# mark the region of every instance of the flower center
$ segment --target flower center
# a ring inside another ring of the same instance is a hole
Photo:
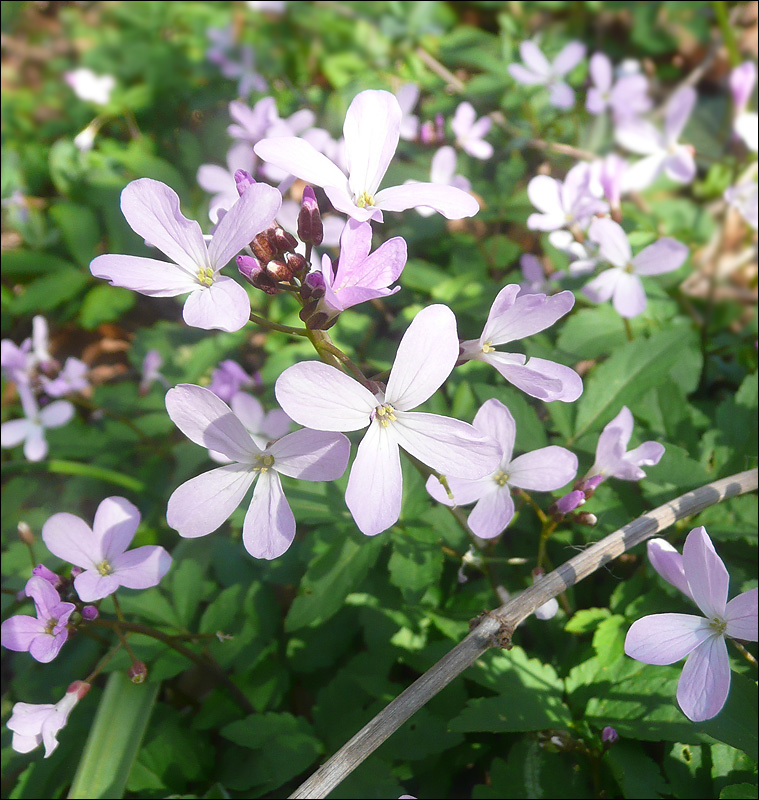
[[[256,457],[257,466],[254,469],[262,473],[266,472],[274,465],[275,461],[274,457],[268,454]]]
[[[375,412],[376,418],[383,427],[387,427],[392,422],[396,421],[396,417],[394,413],[394,407],[389,404],[384,404],[375,408]]]
[[[508,475],[502,471],[499,471],[493,475],[493,479],[496,484],[501,487],[505,486],[508,481]]]
[[[374,197],[366,191],[363,191],[356,201],[356,205],[360,208],[363,208],[367,206],[374,206]]]
[[[709,621],[709,626],[719,635],[724,635],[727,626],[727,622],[723,619],[719,617],[715,617]]]
[[[52,618],[47,621],[45,628],[45,633],[50,635],[54,635],[56,626],[58,625],[58,618]]]
[[[632,262],[628,262],[623,269],[626,273],[631,274],[635,273],[634,272],[634,266]]]
[[[215,278],[213,269],[209,267],[199,267],[197,277],[199,284],[210,287],[214,282]]]
[[[486,354],[494,351],[495,349],[492,345],[490,341],[483,343],[481,347],[481,351]]]
[[[112,573],[113,569],[107,560],[103,560],[103,561],[95,566],[100,575],[106,576]]]

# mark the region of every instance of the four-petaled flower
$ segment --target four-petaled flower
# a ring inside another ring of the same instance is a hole
[[[300,430],[285,436],[262,449],[257,446],[241,421],[212,391],[198,386],[184,384],[168,391],[165,404],[171,419],[192,442],[222,454],[233,462],[191,479],[177,488],[168,501],[167,522],[184,537],[193,538],[206,535],[216,530],[242,502],[250,486],[257,481],[243,527],[243,543],[247,551],[256,558],[273,559],[283,554],[291,545],[296,531],[295,520],[282,489],[279,474],[308,481],[325,481],[339,479],[347,465],[350,446],[346,437],[340,434],[311,430]]]
[[[572,71],[585,56],[586,48],[582,43],[575,41],[569,42],[551,63],[533,41],[528,40],[521,43],[520,52],[524,64],[513,63],[508,66],[509,74],[520,83],[527,85],[544,85],[550,90],[549,102],[559,108],[571,108],[574,103],[574,91],[563,79],[565,75]]]
[[[269,442],[280,438],[289,433],[292,421],[286,413],[280,409],[275,409],[265,412],[261,403],[256,397],[245,392],[236,392],[229,402],[230,408],[242,423],[255,443],[261,450],[265,450]],[[211,458],[219,463],[229,463],[229,459],[222,454],[215,451],[208,451]]]
[[[3,646],[11,650],[21,652],[28,651],[35,660],[44,663],[52,661],[57,655],[68,637],[67,625],[70,616],[75,609],[75,605],[68,602],[62,602],[57,591],[48,580],[40,576],[33,576],[26,582],[25,595],[33,599],[37,614],[36,618],[26,615],[14,615],[3,622],[0,631]]]
[[[398,145],[403,112],[394,94],[379,90],[368,90],[360,93],[353,100],[347,112],[344,126],[345,154],[349,175],[345,175],[341,168],[304,139],[284,136],[261,141],[253,148],[260,158],[311,184],[322,187],[335,208],[359,221],[383,220],[383,211],[400,211],[421,206],[431,207],[449,219],[458,219],[475,215],[480,208],[474,197],[454,187],[423,183],[406,184],[377,191]]]
[[[728,602],[729,576],[704,527],[697,527],[688,534],[681,557],[676,551],[654,546],[656,554],[651,563],[666,580],[685,592],[701,610],[703,617],[676,613],[650,615],[634,622],[626,636],[625,651],[628,656],[648,664],[668,665],[687,657],[677,688],[677,700],[684,714],[693,721],[699,722],[713,718],[722,710],[727,698],[731,679],[726,637],[757,642],[757,588],[744,592]]]
[[[42,529],[42,538],[51,553],[83,570],[74,578],[74,587],[83,602],[94,602],[112,594],[121,586],[132,589],[146,589],[157,585],[171,566],[172,558],[163,547],[147,545],[127,551],[139,525],[140,512],[133,504],[121,497],[105,498],[99,505],[91,529],[81,518],[69,513],[57,513],[47,520]]]
[[[533,213],[528,217],[527,225],[531,230],[552,231],[576,226],[584,230],[596,214],[605,213],[608,209],[607,204],[593,195],[591,191],[592,170],[589,164],[581,162],[569,170],[563,182],[545,175],[538,175],[531,179],[527,188],[528,197],[540,213]]]
[[[18,383],[18,392],[25,415],[24,419],[11,420],[0,425],[0,446],[8,449],[24,442],[24,455],[30,461],[39,461],[47,457],[48,445],[45,436],[45,430],[61,427],[67,424],[74,415],[74,406],[66,400],[57,400],[40,409],[30,387],[22,383]]]
[[[510,523],[515,513],[510,487],[541,491],[553,491],[570,482],[577,473],[577,456],[560,446],[547,446],[512,459],[516,433],[516,424],[508,408],[495,398],[485,402],[474,417],[473,426],[481,433],[494,439],[502,449],[501,462],[493,473],[476,480],[446,477],[453,497],[449,497],[444,487],[434,475],[427,480],[427,489],[434,499],[449,506],[477,503],[468,518],[469,529],[479,538],[492,538],[499,535]]]
[[[586,107],[591,114],[599,114],[609,108],[616,122],[650,111],[652,103],[648,95],[648,82],[645,76],[641,74],[622,75],[614,84],[611,60],[604,53],[595,53],[590,60],[589,70],[593,85],[587,90]]]
[[[243,327],[250,317],[250,303],[246,290],[231,278],[220,275],[220,270],[259,233],[272,223],[281,204],[281,195],[276,189],[264,184],[255,184],[248,189],[224,216],[207,247],[199,224],[184,217],[181,213],[177,194],[163,183],[146,178],[131,182],[121,193],[121,209],[132,229],[168,256],[173,263],[148,258],[110,254],[98,256],[90,265],[92,275],[109,280],[112,285],[124,287],[149,296],[166,297],[190,293],[183,310],[184,322],[194,327],[235,331]]]
[[[459,105],[451,122],[451,126],[456,138],[456,143],[467,153],[473,157],[482,160],[488,160],[493,154],[493,146],[484,139],[493,124],[489,116],[484,116],[477,120],[475,108],[469,102],[464,102]]]
[[[564,291],[552,296],[541,294],[520,294],[520,285],[510,283],[500,291],[493,304],[481,336],[477,339],[462,341],[459,360],[463,362],[473,360],[485,361],[495,367],[504,378],[528,394],[548,402],[556,400],[572,402],[579,397],[583,389],[581,377],[570,368],[542,358],[527,358],[523,355],[496,351],[496,346],[524,338],[547,328],[571,310],[575,301],[573,292]]]
[[[402,479],[399,446],[428,466],[446,475],[477,479],[490,473],[497,467],[501,454],[499,446],[467,423],[439,415],[410,411],[432,396],[454,368],[458,353],[455,316],[445,305],[432,305],[419,312],[402,338],[385,390],[378,388],[373,391],[334,368],[319,362],[302,362],[289,367],[278,379],[275,390],[280,405],[298,423],[322,430],[349,431],[369,428],[358,448],[347,486],[346,503],[361,531],[367,535],[375,535],[392,526],[400,518]]]
[[[633,257],[629,241],[622,227],[612,220],[605,218],[594,220],[589,231],[590,239],[598,245],[600,257],[611,264],[612,268],[602,272],[583,288],[583,292],[591,301],[599,303],[611,299],[615,309],[623,318],[635,317],[646,309],[645,291],[639,276],[650,276],[662,274],[676,270],[684,263],[689,251],[686,245],[669,237],[662,238],[650,245]]]
[[[63,698],[55,704],[32,704],[19,702],[13,705],[11,716],[7,723],[8,728],[13,732],[12,747],[18,753],[29,753],[43,743],[45,748],[45,758],[49,758],[58,746],[57,736],[59,732],[67,723],[69,715],[80,699],[86,695],[90,688],[90,684],[83,681],[74,681],[68,688]]]

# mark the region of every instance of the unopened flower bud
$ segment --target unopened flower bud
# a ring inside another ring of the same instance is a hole
[[[147,679],[148,673],[148,669],[144,662],[137,660],[132,662],[132,664],[127,673],[128,676],[131,681],[136,684],[141,684]]]
[[[35,537],[29,525],[25,522],[22,521],[18,523],[17,529],[19,537],[23,543],[29,546],[34,545]]]
[[[254,286],[268,294],[277,294],[280,290],[276,287],[276,283],[263,268],[256,258],[241,255],[236,258],[238,269],[245,279]]]
[[[83,699],[89,691],[91,687],[91,684],[84,681],[78,680],[71,683],[67,689],[66,694],[76,694],[77,701]]]
[[[593,495],[597,487],[603,482],[604,476],[600,475],[596,475],[585,479],[577,484],[575,487],[585,493],[586,499],[590,499]]]
[[[551,506],[549,510],[552,516],[556,516],[560,518],[574,510],[586,502],[586,497],[583,491],[579,490],[573,490],[573,491],[556,500]]]
[[[592,527],[596,525],[598,521],[596,515],[589,512],[579,512],[575,517],[575,521],[579,524],[587,525]]]
[[[56,588],[62,585],[62,579],[56,574],[42,564],[39,564],[32,569],[32,575],[44,578],[47,581],[54,587]]]
[[[291,234],[280,227],[276,227],[274,231],[274,241],[278,254],[283,255],[289,252],[294,252],[298,244],[297,239]]]
[[[266,266],[266,272],[268,276],[276,282],[288,283],[293,278],[293,273],[287,263],[282,259],[277,258],[268,262]]]
[[[305,243],[318,246],[323,240],[323,224],[314,191],[310,186],[306,186],[303,192],[300,212],[298,219],[298,237]]]
[[[70,574],[72,579],[76,577],[84,572],[84,569],[80,567],[74,566],[73,566]]]
[[[92,605],[87,605],[82,608],[81,613],[83,619],[87,621],[91,621],[97,619],[99,615],[99,611],[97,607]]]
[[[297,276],[302,275],[306,270],[308,266],[308,263],[304,257],[297,253],[289,252],[285,254],[285,261],[293,274]]]
[[[612,726],[607,726],[602,729],[601,735],[601,740],[604,745],[607,748],[615,743],[619,739],[618,733]]]
[[[277,256],[277,250],[274,239],[275,233],[275,226],[271,226],[258,234],[251,243],[251,248],[255,256],[261,264],[266,264]]]
[[[256,182],[250,173],[244,170],[240,169],[234,172],[234,178],[239,196],[242,196],[245,191],[251,186],[255,184]]]
[[[300,294],[304,301],[313,300],[317,300],[324,296],[326,289],[326,284],[322,273],[318,271],[313,271],[306,275],[301,286]]]

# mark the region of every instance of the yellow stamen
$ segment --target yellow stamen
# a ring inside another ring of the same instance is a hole
[[[374,200],[373,196],[366,191],[363,191],[356,201],[356,205],[361,208],[368,206],[374,206]]]
[[[508,480],[508,475],[502,471],[500,471],[493,475],[493,479],[498,486],[502,487],[506,485]]]
[[[494,351],[496,349],[492,346],[491,342],[487,342],[483,344],[481,349],[483,353],[489,353]]]
[[[198,270],[198,281],[201,285],[210,286],[214,283],[215,278],[213,269],[209,267],[200,267]]]
[[[103,560],[102,562],[96,565],[96,569],[102,576],[106,576],[112,573],[113,569],[107,560]]]
[[[255,469],[262,473],[267,471],[274,465],[275,461],[273,456],[267,454],[262,456],[257,456],[256,459],[258,466],[255,467]]]
[[[394,409],[392,405],[388,404],[384,404],[376,408],[376,412],[377,418],[383,427],[388,427],[389,423],[396,421],[396,417],[394,413]]]

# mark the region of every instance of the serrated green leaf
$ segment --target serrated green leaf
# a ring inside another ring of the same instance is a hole
[[[644,753],[638,745],[628,742],[619,742],[606,754],[605,761],[609,766],[622,792],[623,797],[635,800],[639,798],[658,798],[669,794],[667,785],[656,762],[649,756]]]

